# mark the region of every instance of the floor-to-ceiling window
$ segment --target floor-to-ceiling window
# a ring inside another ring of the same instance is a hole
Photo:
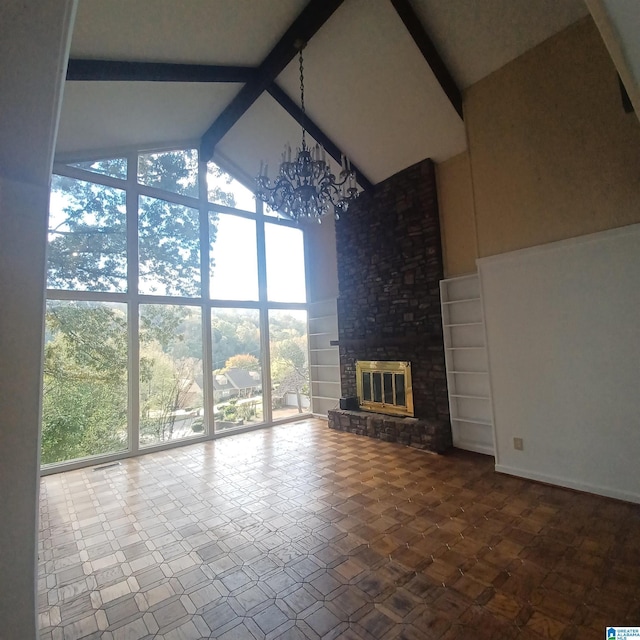
[[[54,165],[50,208],[42,444],[42,464],[49,469],[97,456],[106,460],[184,441],[191,441],[300,415],[309,411],[309,379],[303,231],[254,199],[253,193],[212,163],[199,165],[196,149],[179,149]]]

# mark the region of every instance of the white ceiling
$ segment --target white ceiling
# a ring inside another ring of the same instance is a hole
[[[308,2],[304,0],[117,0],[79,0],[71,50],[72,57],[106,58],[124,60],[258,66]]]
[[[305,100],[309,116],[350,157],[375,184],[427,156],[440,162],[466,149],[465,128],[389,0],[346,0],[305,48]],[[118,60],[258,66],[306,5],[305,0],[192,0],[183,3],[173,0],[80,0],[70,57]],[[141,82],[66,82],[57,147],[58,155],[74,155],[139,146],[147,147],[198,139],[241,88],[238,84],[200,84]],[[464,89],[588,13],[583,0],[412,0],[412,5],[460,87]],[[256,174],[261,160],[267,160],[275,170],[284,143],[299,144],[299,125],[267,94],[263,94],[222,140],[216,149],[248,177]],[[294,59],[275,81],[299,103],[298,67]]]
[[[413,5],[423,25],[429,25],[429,34],[460,88],[468,87],[581,18],[587,14],[588,10],[583,0],[476,0],[414,0]]]

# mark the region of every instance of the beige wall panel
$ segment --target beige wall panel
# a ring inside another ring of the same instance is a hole
[[[479,257],[487,256],[640,222],[640,124],[634,114],[625,114],[622,108],[616,71],[591,18],[585,18],[471,87],[465,95],[465,119],[468,129],[477,223]]]
[[[436,166],[437,190],[441,224],[441,230],[445,277],[451,277],[476,272],[477,247],[473,205],[473,194],[468,153],[464,152]]]

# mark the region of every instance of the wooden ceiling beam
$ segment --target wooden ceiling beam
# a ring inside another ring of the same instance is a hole
[[[434,44],[421,23],[419,18],[408,0],[390,0],[393,6],[418,47],[452,105],[463,120],[462,95],[456,83],[437,50]]]
[[[273,83],[266,90],[300,125],[305,127],[306,131],[320,144],[339,165],[340,165],[343,152],[338,147],[309,117],[305,112],[304,117],[301,109],[277,84]],[[366,192],[372,193],[374,186],[366,177],[358,167],[351,161],[351,167],[355,172],[357,181]]]
[[[344,0],[311,0],[260,65],[255,77],[244,85],[242,89],[202,136],[200,148],[200,158],[204,161],[210,160],[216,145],[267,88],[297,54],[300,42],[307,43],[342,3]]]
[[[190,82],[213,83],[245,83],[253,80],[257,71],[254,67],[168,63],[81,59],[69,59],[66,80],[71,81],[126,81],[157,82]]]

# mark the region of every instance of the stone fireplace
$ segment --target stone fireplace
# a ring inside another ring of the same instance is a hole
[[[363,379],[357,372],[357,362],[405,362],[410,364],[413,416],[340,410],[329,411],[329,427],[441,452],[452,446],[447,392],[439,290],[439,282],[443,277],[443,270],[434,165],[429,159],[406,169],[376,186],[373,195],[362,195],[336,223],[336,240],[339,284],[338,313],[341,390],[343,396],[364,396]],[[380,380],[382,397],[384,393],[384,376]],[[369,378],[373,395],[373,378]]]

